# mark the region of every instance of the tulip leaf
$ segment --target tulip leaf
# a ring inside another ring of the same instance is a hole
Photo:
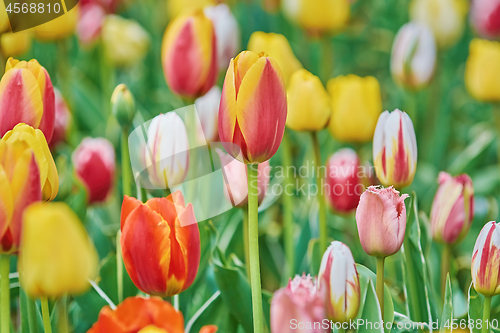
[[[100,264],[99,276],[100,278],[99,282],[99,286],[107,296],[111,299],[114,304],[119,304],[118,296],[117,269],[117,264],[116,255],[112,253],[102,260]],[[123,297],[124,299],[128,297],[137,295],[138,290],[133,283],[128,274],[122,261],[123,278]]]
[[[469,313],[469,320],[473,320],[475,322],[478,320],[482,320],[483,314],[484,303],[485,299],[483,295],[479,294],[474,288],[473,284],[471,284],[468,294]],[[481,333],[482,329],[476,326],[479,325],[474,325],[471,328],[471,333]]]
[[[440,332],[442,333],[446,333],[452,323],[453,317],[453,298],[450,277],[449,272],[447,275],[446,284],[444,303],[440,326]]]
[[[417,333],[418,331],[418,325],[412,321],[407,317],[404,315],[397,312],[395,312],[394,315],[394,320],[392,328],[391,333]]]
[[[360,309],[360,314],[357,320],[358,325],[357,330],[358,333],[368,332],[373,333],[384,333],[384,330],[380,307],[372,280],[368,279],[369,280],[365,280],[363,298],[361,299],[362,309]],[[390,329],[387,331],[390,332]]]
[[[490,144],[495,140],[496,136],[491,130],[485,130],[480,133],[469,146],[468,146],[459,154],[451,165],[448,169],[449,173],[454,174],[459,174],[465,171],[469,165],[473,163]]]

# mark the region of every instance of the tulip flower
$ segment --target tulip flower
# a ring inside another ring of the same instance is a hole
[[[71,36],[75,31],[78,20],[79,12],[79,8],[76,6],[71,9],[68,8],[68,12],[50,21],[34,27],[35,37],[42,41],[52,41],[57,40],[64,39]]]
[[[284,35],[273,33],[267,33],[259,31],[255,31],[250,37],[248,44],[248,50],[257,53],[264,52],[274,59],[278,64],[283,74],[286,83],[288,83],[293,73],[303,67],[299,61],[295,56],[291,47],[288,41]]]
[[[382,105],[380,87],[376,78],[368,76],[363,78],[355,75],[348,75],[346,76],[340,76],[329,80],[327,84],[327,89],[330,95],[332,104],[332,113],[328,127],[332,136],[341,141],[360,143],[372,140],[378,118],[382,111]]]
[[[53,135],[50,144],[51,147],[55,147],[59,143],[65,141],[67,136],[71,121],[71,114],[69,110],[66,102],[58,89],[54,89],[55,97],[55,117]]]
[[[473,220],[474,214],[474,191],[471,179],[468,175],[464,174],[454,177],[442,171],[439,175],[439,187],[434,198],[431,213],[431,224],[432,236],[435,241],[451,244],[457,243],[467,235]]]
[[[97,321],[87,333],[127,333],[131,332],[148,333],[161,333],[165,332],[172,333],[184,333],[184,319],[182,313],[174,308],[170,303],[157,297],[145,298],[137,296],[127,298],[113,310],[108,306],[102,307]],[[201,328],[200,333],[213,333],[217,332],[217,326],[209,325]],[[133,314],[133,320],[131,320],[131,314]]]
[[[282,7],[285,13],[290,19],[309,31],[312,34],[325,33],[338,31],[346,26],[350,17],[350,0],[282,0]]]
[[[216,142],[219,136],[218,131],[218,114],[221,97],[221,90],[218,86],[214,86],[204,96],[200,97],[195,100],[195,105],[198,116],[200,120],[201,129],[197,133],[198,141],[203,144],[207,142]]]
[[[5,73],[0,82],[0,135],[3,135],[19,123],[25,123],[36,128],[41,129],[44,134],[47,141],[50,142],[52,136],[55,117],[55,102],[54,91],[49,74],[38,62],[37,60],[33,59],[28,62],[9,58],[6,64]]]
[[[286,124],[289,128],[298,131],[317,131],[321,130],[326,126],[331,114],[330,103],[330,98],[326,90],[323,86],[319,78],[304,69],[298,69],[292,76],[288,85],[287,91],[288,109]]]
[[[2,33],[0,37],[0,44],[3,55],[6,57],[18,56],[23,54],[28,51],[31,47],[32,41],[32,33],[24,31],[15,33],[9,32]]]
[[[400,189],[411,184],[415,175],[417,160],[417,143],[412,121],[406,113],[397,109],[392,112],[384,111],[379,117],[373,140],[373,157],[376,174],[382,185],[387,186],[393,186]]]
[[[86,137],[80,144],[73,153],[72,160],[77,177],[82,181],[88,192],[88,197],[89,203],[104,202],[113,188],[115,172],[115,155],[113,146],[106,138],[90,138]]]
[[[230,61],[237,53],[240,47],[240,33],[237,21],[226,4],[220,4],[216,6],[208,6],[204,8],[204,13],[212,22],[214,28],[217,44],[217,50],[218,68],[223,69],[227,67]]]
[[[101,34],[102,29],[106,16],[106,12],[104,8],[98,4],[94,2],[90,2],[87,4],[80,6],[80,10],[78,24],[76,29],[79,40],[85,45],[91,44],[97,40]]]
[[[496,38],[500,37],[500,0],[474,0],[471,4],[470,20],[472,25],[477,33],[481,36],[485,38]]]
[[[360,283],[354,259],[348,246],[338,241],[333,241],[323,255],[319,272],[318,279],[319,288],[326,296],[326,314],[329,319],[335,322],[347,322],[355,318],[358,313],[360,302]]]
[[[219,135],[225,149],[234,157],[246,163],[261,163],[271,158],[276,152],[281,142],[283,136],[287,114],[287,105],[284,79],[277,62],[263,53],[257,54],[251,51],[244,51],[231,61],[225,78],[219,111]],[[235,145],[242,150],[236,149]]]
[[[392,48],[391,67],[391,71],[395,81],[404,86],[414,89],[418,89],[428,85],[434,74],[436,63],[436,43],[431,30],[426,26],[422,24],[412,22],[404,25],[399,31],[396,37]]]
[[[168,15],[170,19],[174,19],[181,15],[188,13],[194,12],[194,11],[202,9],[207,6],[212,6],[219,2],[214,0],[168,0],[167,3],[167,9]]]
[[[189,15],[179,17],[170,23],[165,32],[162,44],[162,63],[166,81],[170,89],[177,94],[187,98],[195,98],[204,95],[215,84],[218,72],[217,47],[215,30],[211,20],[204,15],[202,10]]]
[[[148,129],[147,146],[145,150],[145,161],[148,168],[149,179],[152,185],[158,188],[171,188],[183,182],[188,170],[189,158],[189,143],[186,128],[181,118],[174,112],[170,112],[156,116],[151,122]]]
[[[486,224],[481,231],[476,241],[473,252],[471,268],[473,284],[476,291],[487,297],[495,296],[500,294],[500,278],[499,274],[500,268],[500,226],[497,222],[491,221]]]
[[[287,287],[277,290],[272,299],[270,310],[271,333],[291,333],[295,332],[324,333],[325,331],[313,323],[320,323],[326,318],[323,295],[318,291],[315,279],[308,275],[304,274],[302,277],[297,275],[293,280],[291,278]],[[291,324],[294,320],[303,324],[301,329],[294,328]]]
[[[111,100],[111,104],[112,112],[115,117],[122,128],[127,128],[131,125],[136,112],[136,109],[133,95],[125,84],[119,84],[115,89],[112,95]]]
[[[200,260],[200,235],[192,204],[185,205],[182,193],[177,191],[165,198],[153,198],[144,203],[132,197],[125,196],[122,206],[121,219],[121,243],[123,258],[127,272],[135,285],[144,293],[164,297],[179,294],[191,286],[197,274]]]
[[[59,297],[65,294],[80,294],[87,290],[90,286],[88,279],[93,279],[97,271],[98,257],[94,246],[83,225],[74,212],[64,203],[36,203],[27,208],[24,214],[24,226],[19,260],[20,282],[23,288],[32,298],[49,297]]]
[[[479,39],[475,39],[471,41],[469,49],[469,56],[467,60],[465,72],[465,84],[470,94],[477,100],[487,102],[500,102],[500,80],[497,79],[500,77],[500,42],[483,40]]]
[[[223,170],[225,195],[227,200],[235,207],[241,208],[248,206],[248,194],[247,171],[247,166],[243,163],[233,158],[219,149],[215,149],[219,156]],[[266,195],[269,184],[270,176],[270,165],[268,160],[258,165],[258,204],[260,205]]]
[[[440,48],[446,48],[455,44],[462,35],[465,27],[465,18],[467,13],[468,5],[466,0],[413,0],[410,4],[410,17],[412,21],[418,22],[427,25],[433,32],[436,39],[437,43]]]
[[[47,201],[53,200],[57,195],[59,187],[59,179],[55,163],[51,154],[46,140],[41,130],[32,128],[31,126],[24,124],[18,124],[4,135],[2,139],[8,143],[22,147],[29,147],[34,153],[36,162],[39,169],[41,186],[43,199]]]

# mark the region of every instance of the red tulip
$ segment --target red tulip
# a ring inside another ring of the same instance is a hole
[[[55,120],[54,125],[53,136],[50,145],[52,147],[56,146],[57,144],[66,140],[66,138],[71,119],[71,114],[69,110],[66,102],[59,91],[56,89],[54,89],[55,95]]]
[[[500,37],[500,0],[473,0],[471,8],[471,23],[477,33],[483,37],[488,38],[496,38]]]

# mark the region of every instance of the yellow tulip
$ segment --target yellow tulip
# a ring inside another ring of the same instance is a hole
[[[83,225],[74,212],[64,203],[56,202],[54,203],[35,203],[25,210],[23,221],[24,225],[19,260],[20,281],[27,294],[34,298],[47,297],[58,297],[64,294],[80,294],[90,287],[88,280],[95,276],[98,262],[97,252]]]
[[[31,45],[32,38],[32,34],[29,32],[23,31],[15,33],[9,32],[5,32],[0,35],[0,43],[2,51],[5,57],[17,56],[23,54],[30,49]]]
[[[326,90],[318,77],[304,69],[298,69],[291,77],[287,91],[288,111],[286,125],[290,128],[297,131],[319,131],[325,127],[331,115],[330,98]]]
[[[465,76],[465,84],[470,94],[476,99],[481,101],[496,102],[500,101],[500,42],[479,39],[475,39],[470,42],[469,55],[466,65]]]
[[[382,103],[379,83],[376,78],[369,76],[363,78],[355,75],[348,75],[330,79],[327,84],[327,89],[331,97],[332,113],[328,127],[332,136],[341,141],[348,142],[366,142],[372,140],[378,118],[382,111]]]
[[[11,130],[6,133],[2,139],[8,143],[18,144],[23,147],[27,147],[33,150],[39,169],[41,186],[44,200],[49,201],[53,200],[57,196],[59,185],[59,180],[56,167],[43,132],[28,125],[22,123],[17,125]]]
[[[177,17],[182,14],[204,8],[204,7],[214,5],[218,2],[217,1],[211,0],[167,0],[167,10],[169,18],[173,19]]]
[[[248,45],[248,50],[258,54],[264,52],[277,61],[287,85],[291,76],[296,70],[303,68],[301,64],[294,54],[288,41],[284,35],[273,33],[267,33],[260,31],[256,31],[251,36]]]
[[[33,28],[35,33],[35,37],[40,40],[45,41],[50,41],[62,39],[66,38],[70,36],[75,32],[78,19],[79,15],[79,11],[78,7],[75,7],[64,14],[60,16],[55,19],[45,23],[37,26]]]

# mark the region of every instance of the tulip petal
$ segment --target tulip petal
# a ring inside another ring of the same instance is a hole
[[[10,225],[14,207],[13,206],[12,190],[6,173],[0,164],[0,239],[2,239],[9,226]]]
[[[213,325],[207,325],[202,327],[199,333],[214,333],[218,331],[218,330],[217,326]]]
[[[219,135],[222,143],[232,143],[236,124],[236,91],[235,84],[236,80],[234,71],[235,67],[234,59],[232,59],[226,73],[220,102],[218,120]],[[224,144],[225,149],[229,151],[235,145],[229,144]],[[240,152],[236,152],[236,154],[230,154],[235,156]]]
[[[43,103],[43,115],[39,124],[39,128],[44,134],[46,138],[47,142],[51,143],[54,128],[55,116],[55,98],[54,89],[49,75],[45,68],[40,66],[40,69],[37,80],[41,91]]]
[[[126,195],[125,195],[123,200],[120,220],[121,228],[122,232],[124,227],[125,222],[132,211],[133,211],[142,204],[142,202],[134,197],[130,197]]]

